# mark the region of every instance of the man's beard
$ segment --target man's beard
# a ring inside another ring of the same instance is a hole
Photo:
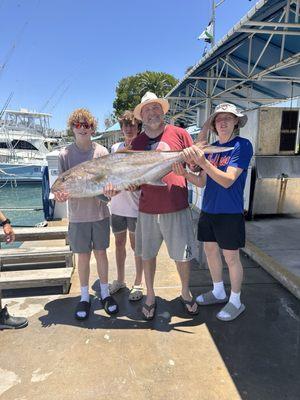
[[[156,118],[151,121],[146,123],[144,123],[145,127],[150,129],[151,130],[156,130],[163,126],[164,124],[164,123],[163,119],[159,118]]]

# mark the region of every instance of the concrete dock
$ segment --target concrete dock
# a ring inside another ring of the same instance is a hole
[[[242,253],[242,260],[245,270],[242,300],[246,306],[246,312],[235,321],[228,323],[218,321],[215,317],[221,306],[202,307],[198,316],[193,319],[185,313],[178,299],[180,288],[178,274],[163,245],[159,255],[155,284],[158,303],[156,317],[151,323],[141,320],[141,302],[129,303],[127,299],[129,290],[125,288],[115,296],[120,306],[120,313],[115,317],[110,317],[105,314],[97,297],[98,284],[94,260],[90,279],[93,297],[90,320],[80,323],[73,318],[74,309],[79,298],[79,285],[77,273],[74,274],[70,293],[66,295],[55,294],[52,287],[43,297],[39,295],[38,290],[23,292],[26,297],[16,297],[17,293],[13,291],[8,292],[9,298],[4,300],[8,305],[11,314],[28,316],[30,326],[20,331],[0,331],[0,400],[121,399],[231,400],[240,399],[267,400],[279,399],[298,400],[300,391],[300,301],[256,263]],[[211,280],[206,265],[193,262],[190,284],[194,295],[210,289]],[[133,282],[134,266],[132,253],[129,249],[126,265],[126,280],[129,288]],[[110,279],[115,278],[114,246],[113,241],[108,253],[110,264]],[[228,272],[225,268],[224,277],[228,292]]]

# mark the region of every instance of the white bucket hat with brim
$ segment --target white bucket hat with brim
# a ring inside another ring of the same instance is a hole
[[[164,114],[168,113],[169,107],[169,103],[166,99],[160,98],[157,97],[154,93],[150,92],[146,92],[146,93],[143,97],[142,96],[141,103],[136,106],[134,110],[134,117],[137,119],[142,120],[141,113],[142,108],[147,104],[152,103],[157,103],[161,105]]]
[[[215,107],[215,111],[214,112],[209,118],[209,129],[216,133],[217,133],[214,124],[214,120],[217,114],[222,113],[230,113],[238,117],[238,124],[237,128],[241,128],[241,127],[245,126],[246,123],[248,119],[248,117],[240,112],[235,105],[228,103],[223,103]]]

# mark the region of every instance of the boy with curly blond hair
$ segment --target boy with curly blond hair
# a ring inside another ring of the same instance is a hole
[[[113,314],[118,312],[118,306],[114,299],[110,296],[108,286],[108,262],[106,250],[109,246],[110,231],[109,212],[107,205],[95,197],[78,199],[72,198],[68,200],[69,194],[65,192],[54,192],[56,201],[68,201],[69,231],[69,239],[71,248],[73,252],[78,254],[78,270],[81,289],[81,298],[75,310],[75,318],[79,320],[84,320],[88,318],[90,309],[89,281],[91,252],[93,251],[96,261],[100,284],[101,300],[105,311],[109,314]],[[71,113],[68,122],[68,127],[73,132],[75,139],[74,143],[61,150],[59,157],[59,172],[62,173],[80,163],[96,158],[101,157],[108,154],[107,149],[91,140],[96,131],[97,126],[97,122],[94,116],[86,109],[77,109]]]

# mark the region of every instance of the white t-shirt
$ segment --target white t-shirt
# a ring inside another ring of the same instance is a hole
[[[139,201],[140,195],[140,191],[131,192],[124,190],[119,193],[119,194],[111,198],[110,208],[111,214],[127,217],[132,217],[136,218],[138,214]],[[115,143],[111,148],[111,153],[118,151],[116,150],[121,150],[125,148],[125,142]]]

